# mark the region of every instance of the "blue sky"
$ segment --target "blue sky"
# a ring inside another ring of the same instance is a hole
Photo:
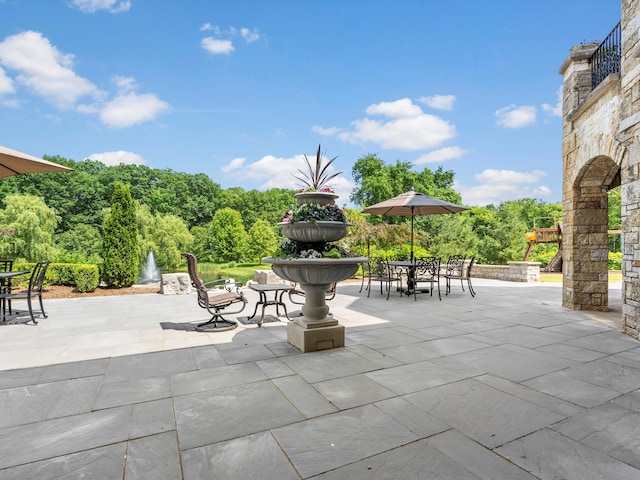
[[[552,202],[562,201],[562,183],[560,90],[563,83],[558,71],[573,46],[585,41],[602,40],[620,20],[619,0],[186,0],[0,0],[0,144],[35,156],[57,155],[79,161],[91,157],[107,164],[134,163],[181,172],[204,173],[225,188],[239,186],[247,190],[299,186],[291,173],[303,167],[302,155],[314,156],[318,143],[343,174],[331,182],[345,203],[353,186],[350,170],[357,159],[372,152],[388,163],[411,161],[417,170],[443,168],[455,171],[455,187],[466,205],[483,205],[526,197]]]

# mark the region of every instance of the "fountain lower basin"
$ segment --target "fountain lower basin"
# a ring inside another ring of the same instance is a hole
[[[272,269],[278,276],[293,282],[297,282],[305,293],[305,302],[302,308],[302,316],[296,318],[288,324],[288,342],[303,352],[308,352],[340,347],[344,347],[344,326],[340,325],[333,317],[326,302],[325,295],[331,284],[350,278],[356,273],[360,264],[366,261],[367,257],[353,257],[336,259],[330,258],[300,258],[290,259],[266,257],[263,262],[272,264]]]

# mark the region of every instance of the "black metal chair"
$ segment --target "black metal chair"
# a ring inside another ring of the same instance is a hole
[[[26,299],[29,313],[32,323],[37,324],[33,306],[33,299],[38,298],[40,307],[40,313],[43,318],[48,318],[44,310],[42,294],[43,294],[43,286],[46,272],[50,263],[49,261],[43,261],[41,262],[37,262],[31,274],[26,292],[19,292],[15,293],[11,292],[2,293],[2,299],[8,303],[10,312],[11,314],[11,301],[18,299]]]
[[[226,314],[237,314],[243,311],[247,303],[247,300],[239,289],[243,285],[238,282],[230,283],[229,279],[220,279],[204,283],[200,278],[198,273],[197,258],[192,253],[185,253],[180,254],[187,259],[188,270],[192,284],[197,292],[198,305],[208,311],[212,316],[210,320],[196,326],[196,330],[201,331],[210,331],[217,332],[230,330],[236,328],[238,325],[236,321],[226,319],[222,316],[223,310],[232,305],[237,304],[235,310],[224,312]],[[213,285],[221,286],[224,288],[208,288]]]
[[[380,293],[383,294],[382,286],[385,284],[387,292],[387,299],[388,301],[392,284],[397,283],[402,296],[402,279],[400,273],[391,268],[388,261],[382,258],[374,257],[370,257],[368,262],[367,275],[368,280],[367,287],[368,292],[367,296],[370,296],[372,282],[380,282]]]
[[[440,279],[440,269],[441,259],[438,257],[433,257],[429,258],[417,258],[415,261],[413,282],[414,286],[413,290],[414,296],[414,300],[418,300],[416,295],[419,288],[418,285],[421,283],[428,283],[430,286],[430,295],[433,296],[433,291],[436,285],[437,285],[439,299],[441,300]]]
[[[294,284],[295,289],[288,291],[289,299],[292,303],[299,305],[304,305],[305,301],[299,301],[295,300],[299,297],[305,298],[305,292],[296,284]],[[336,283],[332,283],[327,291],[326,290],[325,299],[327,301],[331,300],[335,297],[337,284]]]
[[[8,279],[0,281],[0,294],[11,294],[12,281],[10,277]],[[0,259],[0,272],[8,272],[12,271],[14,260],[12,259]],[[6,312],[6,308],[8,305],[9,313],[10,315],[12,311],[11,308],[11,303],[10,299],[6,299],[2,296],[0,308],[2,309],[2,315],[4,319]]]
[[[446,270],[444,276],[446,280],[446,296],[451,292],[451,280],[460,280],[462,290],[465,291],[464,286],[464,282],[466,281],[471,295],[475,296],[475,291],[471,283],[471,277],[472,269],[475,263],[476,258],[474,255],[470,260],[469,264],[465,269],[465,256],[451,256],[448,261]]]

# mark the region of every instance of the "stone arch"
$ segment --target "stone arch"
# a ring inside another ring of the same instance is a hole
[[[564,262],[565,267],[563,304],[573,309],[608,311],[608,191],[618,185],[620,180],[620,166],[607,155],[599,155],[589,160],[579,169],[573,182],[570,206],[566,205],[572,212],[571,234],[563,236],[563,247],[568,261]]]

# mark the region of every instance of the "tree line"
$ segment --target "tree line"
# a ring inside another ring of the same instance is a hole
[[[76,161],[56,156],[44,156],[48,160],[73,168],[73,172],[34,174],[4,178],[0,183],[0,256],[36,261],[44,258],[56,261],[102,263],[105,255],[105,235],[117,185],[127,185],[135,212],[136,255],[141,264],[152,250],[159,265],[172,270],[182,264],[181,251],[191,250],[203,261],[256,261],[276,250],[281,237],[277,224],[286,210],[295,204],[294,189],[245,190],[239,187],[224,189],[204,174],[189,174],[139,165],[108,166],[93,160]],[[458,214],[415,217],[415,244],[421,253],[445,257],[455,253],[476,255],[480,263],[499,264],[522,259],[528,245],[524,234],[533,228],[533,218],[550,217],[561,220],[561,205],[533,199],[521,199],[483,207],[476,207]],[[358,159],[351,169],[356,186],[350,199],[358,208],[344,210],[348,220],[353,224],[343,246],[360,254],[370,253],[372,248],[401,254],[408,249],[407,234],[408,218],[363,215],[360,209],[412,189],[453,203],[461,203],[461,198],[454,188],[454,172],[443,168],[415,170],[410,162],[387,163],[376,155],[370,154]],[[556,245],[540,245],[529,259],[546,263],[555,255]],[[614,224],[619,218],[619,211],[612,207],[610,223]]]

